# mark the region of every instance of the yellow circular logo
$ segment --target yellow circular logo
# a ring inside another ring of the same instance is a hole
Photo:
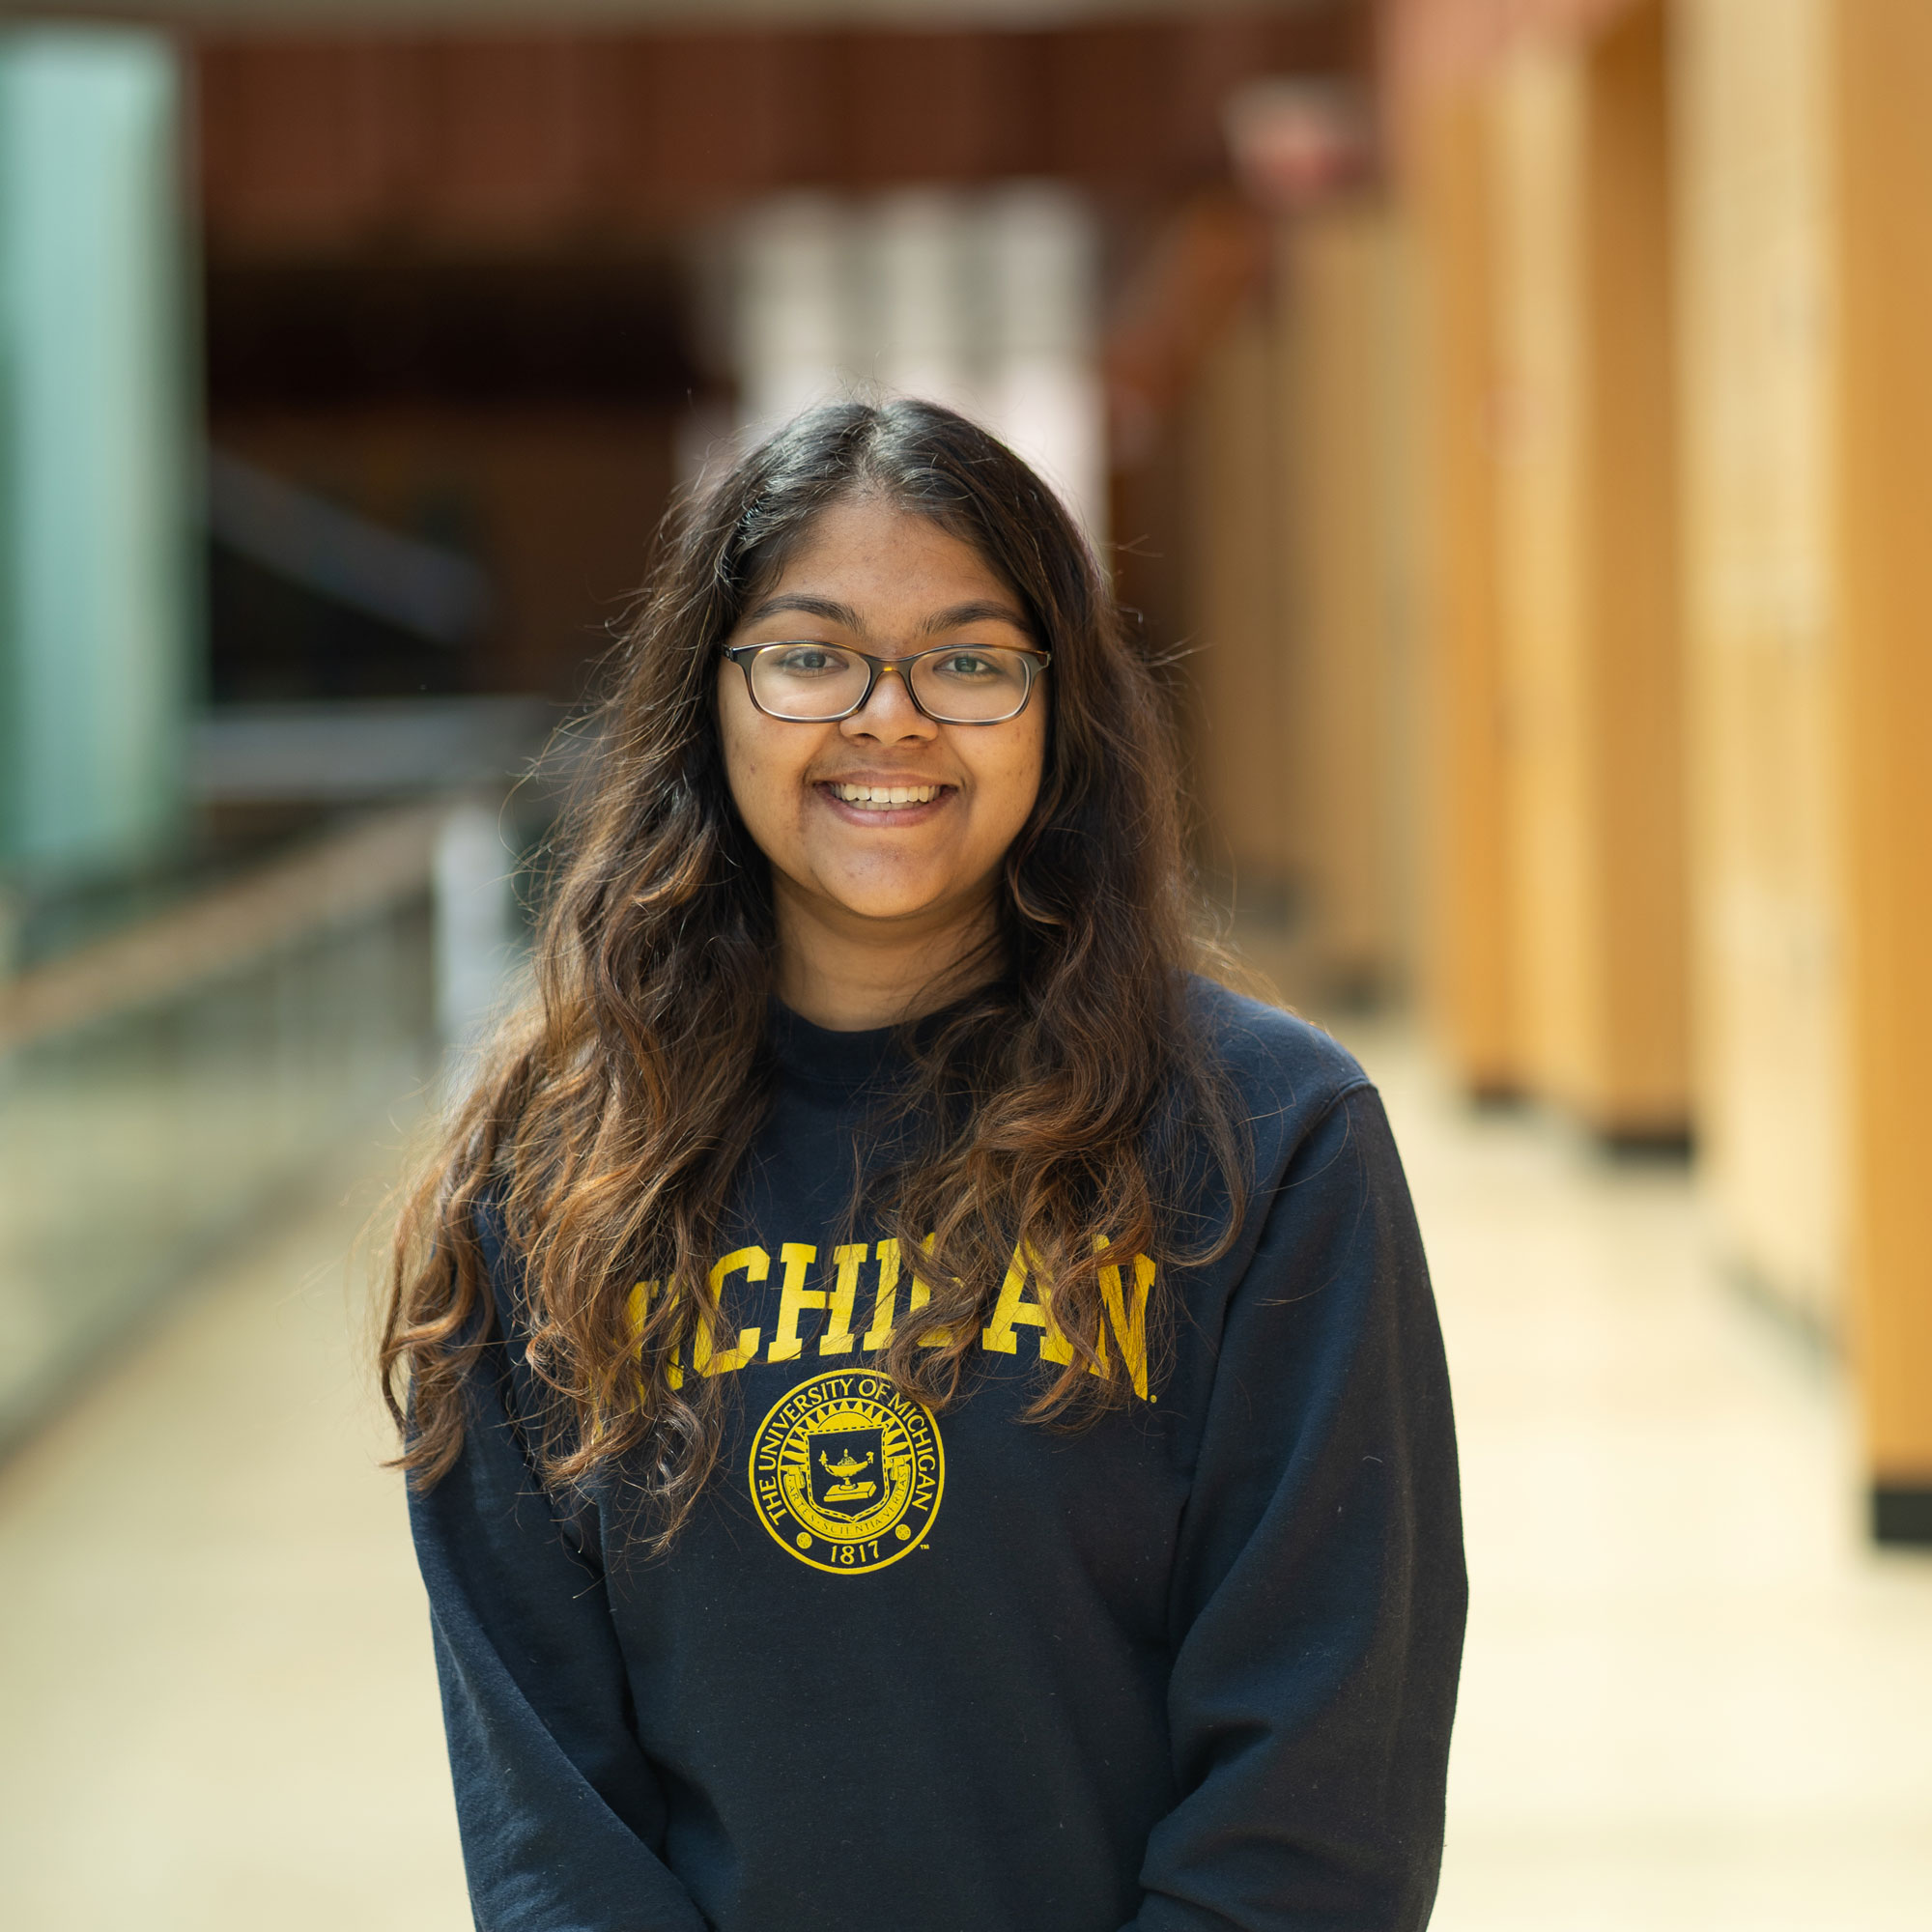
[[[944,1450],[936,1422],[925,1406],[900,1393],[889,1378],[864,1371],[834,1371],[817,1376],[796,1387],[770,1409],[753,1438],[749,1472],[752,1494],[761,1521],[781,1547],[802,1563],[838,1575],[881,1569],[917,1548],[938,1510],[944,1487]]]

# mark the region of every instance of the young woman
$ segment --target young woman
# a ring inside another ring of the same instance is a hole
[[[1464,1592],[1448,1388],[1422,1253],[1380,1104],[1352,1060],[1310,1026],[1193,977],[1174,766],[1156,690],[1065,512],[1035,475],[984,432],[934,406],[814,410],[755,451],[682,517],[618,666],[589,789],[539,943],[537,998],[463,1114],[402,1230],[386,1333],[477,1924],[500,1932],[1213,1932],[1422,1926],[1433,1901]]]

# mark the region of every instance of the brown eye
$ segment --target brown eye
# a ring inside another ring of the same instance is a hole
[[[944,655],[934,661],[935,669],[943,677],[963,682],[982,682],[1000,676],[1000,668],[989,655],[961,651]]]
[[[850,668],[852,661],[846,654],[831,647],[811,644],[796,644],[772,648],[761,662],[772,674],[790,678],[809,679],[840,673]]]
[[[839,717],[862,699],[869,682],[866,661],[839,647],[815,640],[789,640],[763,645],[753,655],[751,673],[753,694],[756,703],[775,716],[803,720]]]
[[[912,673],[914,695],[930,715],[957,723],[994,723],[1015,715],[1024,707],[1031,685],[1031,661],[1024,653],[998,646],[961,645],[916,660]]]

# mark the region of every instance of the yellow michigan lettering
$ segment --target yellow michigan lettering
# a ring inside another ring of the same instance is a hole
[[[817,1248],[812,1245],[785,1241],[780,1250],[783,1272],[777,1330],[767,1359],[774,1363],[800,1358],[804,1348],[798,1333],[799,1317],[805,1309],[826,1309],[830,1298],[827,1290],[808,1290],[804,1285],[808,1268],[817,1258]]]
[[[1050,1311],[1050,1293],[1042,1285],[1038,1301],[1026,1298],[1024,1291],[1031,1270],[1028,1258],[1016,1249],[1009,1267],[990,1321],[982,1330],[981,1345],[988,1351],[1014,1354],[1017,1350],[1014,1323],[1040,1328],[1039,1352],[1042,1359],[1064,1365],[1072,1360],[1071,1349]]]
[[[857,1293],[859,1270],[868,1257],[868,1246],[862,1242],[835,1247],[833,1258],[837,1272],[831,1295],[828,1326],[819,1343],[818,1351],[821,1356],[849,1353],[855,1346],[851,1323]]]
[[[828,1318],[816,1350],[822,1357],[881,1350],[889,1345],[898,1311],[898,1289],[903,1264],[899,1240],[888,1237],[877,1242],[841,1244],[833,1250],[834,1278],[829,1288],[806,1286],[819,1251],[812,1243],[783,1242],[779,1251],[781,1273],[776,1324],[766,1361],[780,1363],[800,1359],[807,1347],[798,1330],[805,1312],[824,1309]],[[1132,1256],[1133,1287],[1125,1286],[1125,1264],[1107,1263],[1098,1269],[1103,1315],[1091,1372],[1103,1377],[1110,1373],[1109,1330],[1135,1395],[1150,1400],[1146,1313],[1157,1270],[1151,1257]],[[1018,1327],[1037,1330],[1040,1359],[1064,1366],[1073,1359],[1072,1348],[1053,1314],[1051,1291],[1039,1278],[1030,1257],[1015,1249],[980,1343],[987,1352],[1016,1355]],[[731,1348],[718,1349],[713,1335],[728,1276],[741,1273],[750,1285],[769,1281],[773,1258],[762,1246],[746,1246],[719,1259],[708,1271],[706,1302],[691,1337],[691,1369],[706,1378],[740,1370],[756,1359],[764,1331],[758,1326],[741,1327]],[[631,1290],[627,1308],[634,1342],[640,1348],[645,1320],[663,1285],[644,1280]],[[870,1258],[878,1266],[869,1324],[861,1337],[852,1328],[861,1270]],[[908,1319],[930,1300],[930,1287],[914,1271],[904,1311]],[[678,1347],[666,1356],[668,1385],[680,1388],[685,1375]],[[947,1346],[949,1331],[934,1328],[918,1337],[921,1347]],[[1110,1244],[1096,1238],[1096,1251],[1106,1253]]]
[[[1097,1336],[1100,1372],[1107,1373],[1107,1325],[1111,1324],[1135,1394],[1149,1400],[1146,1332],[1147,1306],[1156,1272],[1155,1263],[1143,1254],[1133,1256],[1134,1287],[1130,1309],[1123,1289],[1122,1267],[1108,1264],[1099,1270],[1100,1286],[1107,1318]]]
[[[874,1249],[879,1265],[872,1320],[861,1346],[873,1352],[886,1347],[894,1329],[897,1284],[902,1263],[900,1244],[895,1236],[880,1240]],[[927,1304],[930,1294],[929,1286],[915,1271],[911,1279],[906,1312],[909,1317]],[[951,1332],[941,1327],[927,1330],[918,1338],[918,1347],[928,1348],[948,1346]],[[935,1237],[928,1236],[923,1246],[929,1250]]]

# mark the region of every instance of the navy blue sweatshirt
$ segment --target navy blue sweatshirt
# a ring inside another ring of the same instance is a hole
[[[1208,1266],[1126,1255],[1105,1280],[1109,1367],[1134,1389],[1128,1404],[1075,1434],[1020,1421],[1058,1340],[1036,1288],[1016,1266],[986,1321],[967,1396],[935,1416],[876,1374],[873,1348],[918,1292],[894,1243],[845,1235],[855,1143],[895,1053],[890,1034],[832,1034],[779,1014],[779,1086],[713,1275],[729,1320],[706,1370],[733,1378],[733,1422],[697,1513],[665,1559],[626,1553],[623,1521],[594,1504],[554,1508],[534,1479],[520,1420],[529,1402],[510,1260],[493,1255],[498,1328],[457,1467],[411,1509],[430,1606],[475,1922],[489,1932],[1389,1932],[1426,1924],[1439,1866],[1445,1768],[1465,1603],[1450,1395],[1421,1245],[1379,1100],[1349,1055],[1305,1023],[1199,982],[1195,997],[1250,1121],[1253,1193],[1234,1250]]]

